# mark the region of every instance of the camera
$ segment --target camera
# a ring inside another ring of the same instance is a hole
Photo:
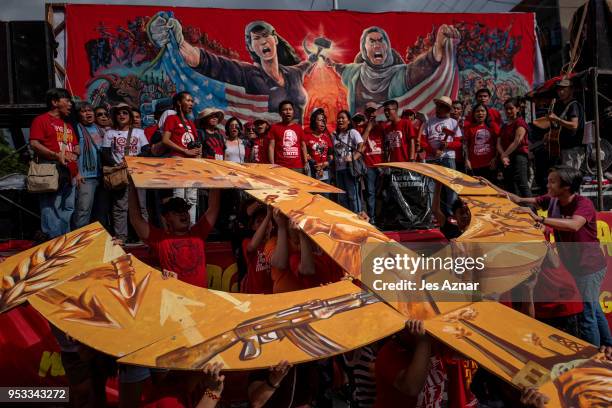
[[[187,148],[190,149],[196,149],[202,147],[202,142],[198,140],[199,141],[191,141],[187,144]]]

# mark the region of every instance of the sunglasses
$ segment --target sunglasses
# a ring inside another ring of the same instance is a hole
[[[108,114],[104,112],[98,112],[100,113],[96,113],[95,116],[98,117],[108,117]]]

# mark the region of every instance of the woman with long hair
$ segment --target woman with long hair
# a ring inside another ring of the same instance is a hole
[[[225,128],[226,134],[224,156],[225,154],[224,160],[239,163],[245,163],[246,153],[246,144],[242,132],[243,128],[241,123],[237,117],[231,117],[226,123]]]
[[[113,108],[111,112],[114,127],[106,131],[103,142],[101,151],[103,164],[107,166],[122,167],[126,167],[125,156],[137,156],[149,143],[142,129],[133,128],[133,115],[131,107],[124,103],[120,103]],[[125,242],[128,237],[128,186],[123,188],[111,191],[111,198],[112,212],[111,216],[114,233],[114,237],[121,243]],[[147,219],[145,190],[138,190],[143,216]]]
[[[531,197],[531,192],[528,179],[528,126],[524,119],[519,115],[520,101],[516,98],[509,98],[504,104],[507,121],[503,126],[500,132],[500,136],[497,141],[497,150],[499,154],[503,168],[504,180],[506,190],[521,197]]]
[[[323,108],[317,108],[311,113],[309,127],[304,130],[304,142],[306,146],[312,177],[325,182],[329,182],[329,170],[330,162],[333,157],[332,151],[333,145],[327,127],[327,118]]]
[[[492,182],[496,182],[496,149],[499,130],[493,121],[491,125],[487,125],[488,111],[486,105],[479,103],[473,107],[469,123],[464,130],[464,144],[466,151],[464,155],[465,159],[465,172],[485,178]]]
[[[361,204],[359,194],[358,180],[351,172],[350,166],[352,166],[354,160],[360,159],[363,141],[359,132],[352,127],[350,112],[343,110],[337,114],[336,128],[333,137],[337,187],[345,191],[347,194],[339,194],[338,200],[341,205],[356,213],[361,212]]]
[[[198,158],[202,156],[202,144],[199,138],[194,122],[188,118],[192,112],[194,103],[192,95],[188,91],[183,91],[178,93],[172,98],[173,108],[176,112],[176,115],[169,116],[164,123],[162,142],[171,152],[171,157]],[[173,196],[182,198],[191,206],[189,212],[192,225],[196,223],[198,190],[195,188],[178,188],[173,190]]]

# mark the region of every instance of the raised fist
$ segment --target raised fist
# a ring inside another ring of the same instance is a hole
[[[445,45],[447,40],[459,40],[461,36],[460,33],[454,26],[450,25],[442,24],[439,28],[436,34],[435,44],[434,45],[433,50],[434,58],[440,62],[445,52]]]
[[[155,45],[161,48],[165,46],[170,40],[171,33],[173,34],[176,41],[179,46],[184,42],[184,37],[182,31],[182,27],[180,23],[177,19],[170,17],[165,13],[162,12],[155,15],[150,21],[147,26],[147,32],[150,39]]]

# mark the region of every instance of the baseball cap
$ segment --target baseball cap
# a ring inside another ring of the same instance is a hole
[[[176,212],[178,213],[183,212],[187,212],[192,206],[186,202],[183,198],[177,197],[173,197],[162,203],[161,208],[161,213],[166,214],[170,212]]]

